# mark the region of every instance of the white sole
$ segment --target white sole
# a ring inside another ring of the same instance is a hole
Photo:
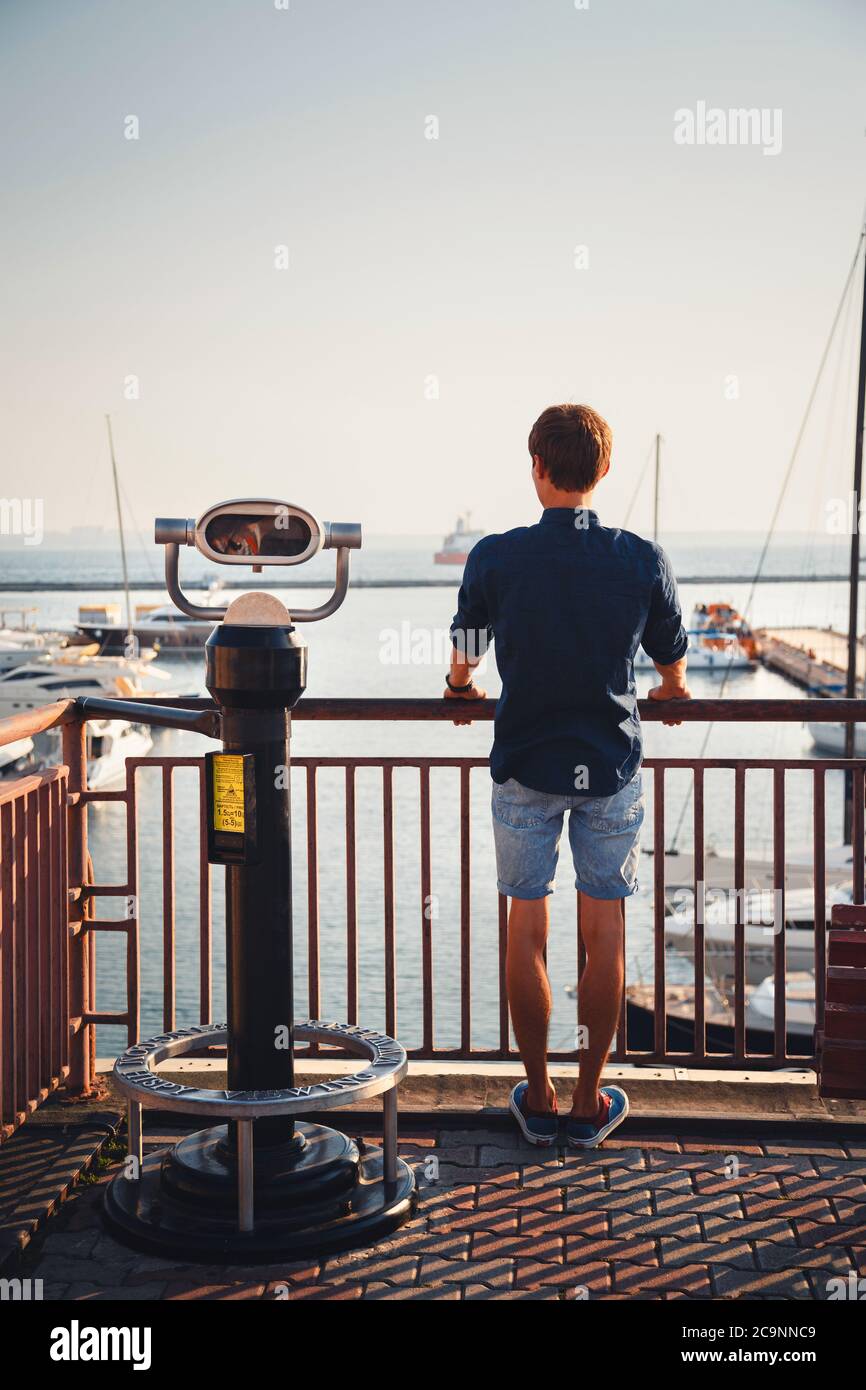
[[[509,1101],[509,1110],[517,1121],[525,1139],[531,1144],[538,1147],[553,1147],[558,1141],[558,1135],[553,1135],[548,1138],[537,1136],[528,1130],[525,1118],[519,1108],[515,1103],[511,1095]]]
[[[623,1110],[614,1120],[610,1121],[590,1140],[576,1140],[570,1137],[566,1131],[567,1142],[570,1147],[581,1150],[589,1150],[598,1147],[608,1135],[624,1121],[629,1112],[629,1102],[626,1094],[622,1092],[625,1102]]]

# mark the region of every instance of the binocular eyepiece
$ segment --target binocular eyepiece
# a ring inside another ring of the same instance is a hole
[[[233,499],[210,507],[198,520],[181,518],[158,518],[155,523],[155,540],[166,547],[166,584],[171,599],[181,611],[194,618],[220,621],[224,610],[195,605],[181,592],[179,580],[179,550],[181,546],[193,546],[208,559],[218,564],[249,565],[258,573],[266,566],[302,564],[324,549],[335,549],[337,553],[337,570],[334,593],[325,604],[310,610],[292,610],[293,621],[314,621],[328,616],[340,606],[348,588],[348,551],[361,548],[362,539],[360,523],[323,523],[307,509],[274,499]]]

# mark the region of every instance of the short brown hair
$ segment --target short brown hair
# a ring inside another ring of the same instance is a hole
[[[531,456],[540,458],[550,482],[560,491],[583,492],[590,490],[600,477],[610,457],[612,438],[610,427],[599,414],[587,406],[570,403],[548,407],[538,418],[530,431],[528,445]]]

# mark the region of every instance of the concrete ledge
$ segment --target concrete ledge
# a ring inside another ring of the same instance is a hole
[[[638,1119],[749,1120],[802,1123],[866,1123],[866,1102],[820,1100],[814,1072],[799,1070],[771,1072],[700,1071],[666,1066],[644,1067],[625,1065],[607,1067],[603,1080],[621,1084],[628,1090],[632,1115]],[[506,1113],[510,1088],[524,1076],[519,1064],[508,1062],[411,1062],[409,1073],[398,1089],[402,1113],[473,1116]],[[191,1058],[168,1062],[158,1069],[159,1074],[178,1082],[220,1089],[225,1085],[225,1059]],[[297,1066],[297,1081],[351,1072],[357,1063],[336,1059],[310,1059]],[[577,1068],[568,1064],[550,1068],[561,1110],[568,1108]],[[375,1100],[356,1107],[357,1113],[379,1113],[381,1102]]]

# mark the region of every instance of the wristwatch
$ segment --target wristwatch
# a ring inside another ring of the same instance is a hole
[[[468,683],[461,685],[454,685],[451,680],[449,674],[446,674],[446,684],[448,689],[453,693],[465,693],[472,689],[474,683],[471,678]]]

